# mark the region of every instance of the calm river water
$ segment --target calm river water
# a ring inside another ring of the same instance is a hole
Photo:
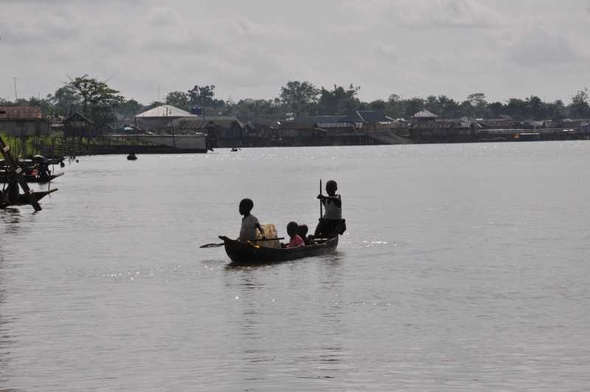
[[[33,214],[31,206],[0,211],[0,389],[4,391],[463,391],[584,391],[590,387],[590,141],[483,144],[459,144],[359,147],[245,149],[233,153],[227,149],[199,155],[139,155],[137,161],[127,161],[124,156],[85,156],[63,168],[65,174],[50,185],[60,190],[42,201],[43,211]],[[238,202],[246,196],[255,200],[254,213],[262,223],[274,223],[282,236],[290,219],[314,227],[319,215],[319,179],[338,181],[348,228],[335,254],[270,266],[240,269],[227,268],[224,248],[199,249],[199,245],[217,241],[220,234],[238,237],[240,221]]]

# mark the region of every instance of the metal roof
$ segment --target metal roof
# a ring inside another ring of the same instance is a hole
[[[0,118],[5,119],[42,119],[42,112],[40,107],[36,106],[0,106]]]
[[[435,114],[427,110],[421,110],[413,115],[412,117],[415,118],[436,118],[439,117]]]
[[[154,108],[136,115],[136,117],[141,118],[150,118],[173,117],[197,117],[197,116],[188,112],[170,105],[161,105]]]

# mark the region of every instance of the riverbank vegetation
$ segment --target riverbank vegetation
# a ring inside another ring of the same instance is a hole
[[[516,120],[560,120],[566,118],[590,118],[590,102],[588,88],[582,88],[566,100],[545,101],[534,95],[523,98],[511,98],[504,102],[489,102],[483,92],[472,93],[463,100],[456,100],[445,95],[432,95],[425,97],[403,98],[393,92],[389,97],[368,102],[361,101],[358,96],[361,87],[351,84],[347,87],[334,85],[330,88],[318,87],[308,81],[289,81],[280,88],[278,97],[269,99],[254,99],[246,98],[235,101],[231,99],[225,100],[215,98],[215,85],[195,85],[184,91],[168,92],[164,101],[145,104],[132,99],[126,99],[119,91],[112,88],[105,83],[85,75],[72,80],[44,98],[19,99],[14,102],[0,100],[0,105],[16,104],[41,106],[44,117],[66,117],[78,111],[91,119],[97,129],[107,127],[121,117],[131,118],[142,111],[150,109],[164,103],[197,114],[208,116],[235,116],[242,121],[255,121],[262,117],[282,119],[297,116],[340,115],[356,110],[377,110],[393,118],[409,118],[416,113],[425,109],[443,118],[500,118],[507,115]]]
[[[62,157],[67,156],[71,157],[92,154],[99,150],[118,151],[116,152],[126,153],[149,145],[149,143],[131,139],[103,137],[64,137],[60,135],[45,135],[15,136],[0,132],[0,135],[4,141],[10,148],[12,156],[19,159],[25,158],[29,158],[35,155],[41,155],[47,157]]]

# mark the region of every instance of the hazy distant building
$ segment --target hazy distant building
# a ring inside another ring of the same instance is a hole
[[[141,113],[135,116],[135,124],[144,131],[158,133],[170,133],[174,131],[173,125],[173,121],[185,118],[188,119],[194,119],[199,117],[195,115],[183,110],[170,105],[161,105]]]
[[[0,132],[13,136],[21,136],[44,135],[48,134],[49,130],[49,123],[43,118],[41,108],[37,106],[0,106]]]
[[[412,115],[412,119],[419,122],[434,121],[438,118],[439,118],[439,116],[427,110],[422,110]]]

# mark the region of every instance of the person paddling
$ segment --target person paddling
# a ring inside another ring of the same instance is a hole
[[[326,184],[326,189],[327,195],[319,194],[317,197],[323,205],[325,212],[323,216],[321,217],[314,233],[314,238],[331,238],[343,233],[346,230],[345,221],[342,217],[342,202],[340,194],[336,194],[337,189],[337,183],[333,180],[329,180]]]

